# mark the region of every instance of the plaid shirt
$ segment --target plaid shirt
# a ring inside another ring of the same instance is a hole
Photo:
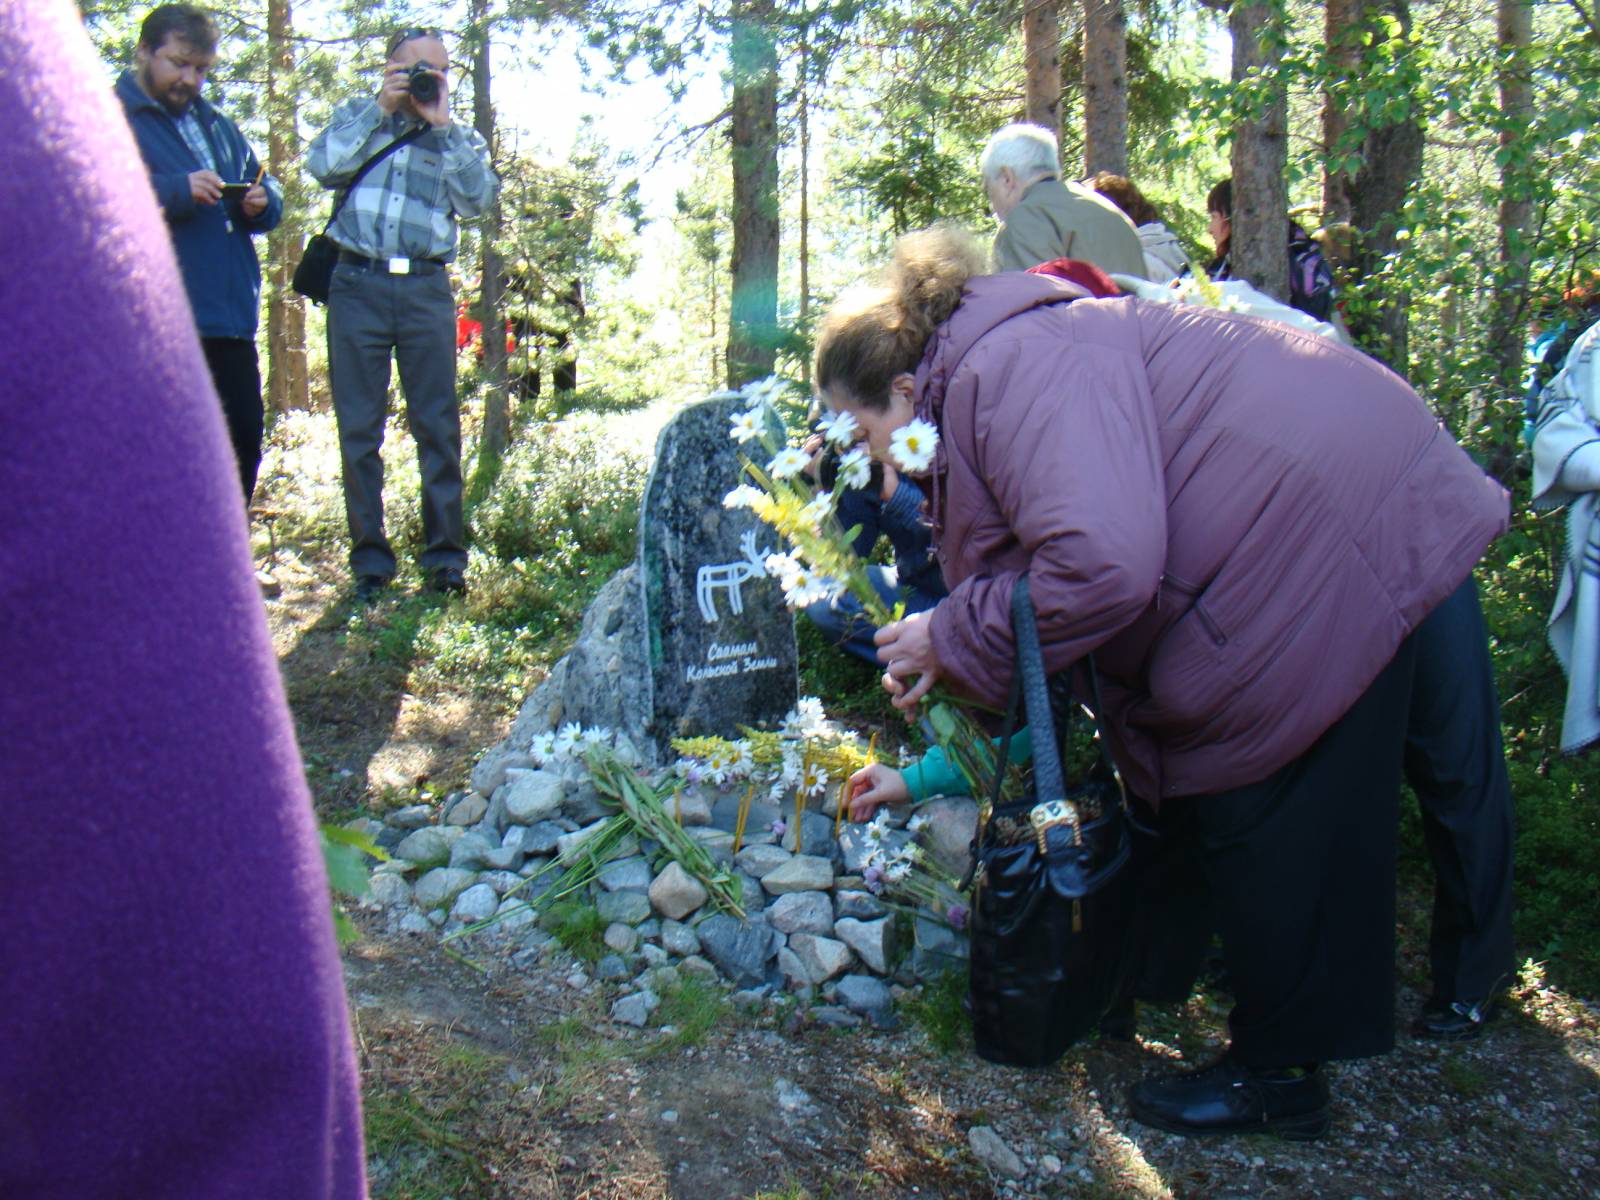
[[[479,134],[456,123],[442,129],[433,129],[384,158],[360,180],[341,208],[328,236],[345,249],[372,258],[453,259],[458,241],[457,219],[479,216],[492,201],[499,183],[490,168],[487,147]],[[345,186],[367,159],[420,122],[400,112],[386,115],[372,97],[345,102],[309,148],[308,169],[325,187],[337,189]]]
[[[195,114],[194,108],[191,104],[181,117],[173,119],[184,140],[205,169],[217,172],[218,168],[213,149]]]

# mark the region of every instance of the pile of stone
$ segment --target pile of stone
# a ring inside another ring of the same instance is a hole
[[[754,1004],[782,990],[818,1004],[816,1019],[837,1025],[892,1021],[892,1003],[900,990],[953,968],[966,954],[965,938],[938,920],[893,910],[862,881],[867,849],[862,826],[843,823],[836,838],[834,817],[814,811],[781,819],[777,806],[759,800],[751,805],[740,849],[733,851],[740,794],[699,784],[684,789],[673,803],[676,818],[737,881],[745,919],[717,911],[703,884],[652,842],[627,834],[585,890],[566,899],[592,904],[605,926],[605,954],[594,967],[595,977],[624,987],[611,1012],[617,1021],[644,1026],[664,991],[689,974],[727,983],[739,1003]],[[578,759],[542,769],[515,754],[491,753],[474,770],[472,791],[448,797],[439,810],[420,804],[352,824],[393,856],[373,871],[370,898],[396,933],[459,935],[482,922],[493,923],[464,935],[476,950],[494,949],[524,968],[557,951],[539,899],[605,828],[612,813]],[[916,839],[930,857],[957,869],[964,862],[976,815],[970,800],[933,801],[917,834],[897,827],[890,838]]]

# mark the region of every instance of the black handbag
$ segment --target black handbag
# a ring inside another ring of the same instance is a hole
[[[308,240],[292,277],[291,286],[294,291],[316,303],[325,305],[328,301],[333,274],[341,248],[327,235],[345,201],[361,178],[382,159],[406,143],[414,140],[429,130],[430,126],[422,126],[409,131],[385,146],[364,162],[338,196],[322,233],[314,235]]]
[[[1100,760],[1081,783],[1066,787],[1032,603],[1025,573],[1014,588],[1011,612],[1018,656],[998,762],[1005,764],[1022,694],[1032,737],[1032,778],[1024,800],[1001,805],[998,771],[990,809],[974,840],[975,880],[970,926],[970,1000],[977,1054],[988,1061],[1013,1066],[1048,1066],[1095,1027],[1121,993],[1131,962],[1134,873],[1130,867],[1131,839],[1126,801],[1100,732]],[[1101,707],[1092,656],[1087,662],[1098,727]]]

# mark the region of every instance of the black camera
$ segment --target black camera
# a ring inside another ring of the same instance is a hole
[[[424,61],[418,61],[409,68],[409,93],[419,104],[433,104],[440,96],[440,81],[434,72],[438,69]]]

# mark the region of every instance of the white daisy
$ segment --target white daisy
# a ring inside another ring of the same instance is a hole
[[[817,492],[813,499],[802,509],[802,518],[813,526],[818,526],[834,512],[834,493],[827,491]]]
[[[605,727],[592,727],[581,732],[581,740],[587,746],[600,746],[609,744],[613,733]]]
[[[560,727],[555,737],[553,748],[554,756],[564,758],[570,755],[582,736],[581,726],[577,723],[568,723]]]
[[[915,419],[906,425],[896,430],[891,437],[890,452],[898,465],[909,472],[924,472],[931,466],[938,443],[937,429],[930,423],[919,419]]]
[[[852,445],[857,439],[860,429],[860,424],[851,413],[845,410],[841,410],[820,424],[820,431],[828,442],[841,449]]]
[[[791,447],[780,451],[767,466],[768,473],[775,479],[787,479],[801,472],[810,463],[810,457],[801,450]]]
[[[731,509],[752,509],[764,494],[760,489],[748,484],[740,484],[726,494],[723,500],[724,507]]]
[[[760,409],[754,409],[736,414],[731,419],[730,436],[736,441],[743,444],[760,435],[761,429]]]
[[[746,384],[739,393],[754,408],[777,401],[789,390],[789,383],[776,376],[770,376],[764,379]]]
[[[857,448],[843,455],[839,462],[837,476],[838,486],[852,490],[864,487],[869,483],[871,475],[870,455],[864,450]]]

